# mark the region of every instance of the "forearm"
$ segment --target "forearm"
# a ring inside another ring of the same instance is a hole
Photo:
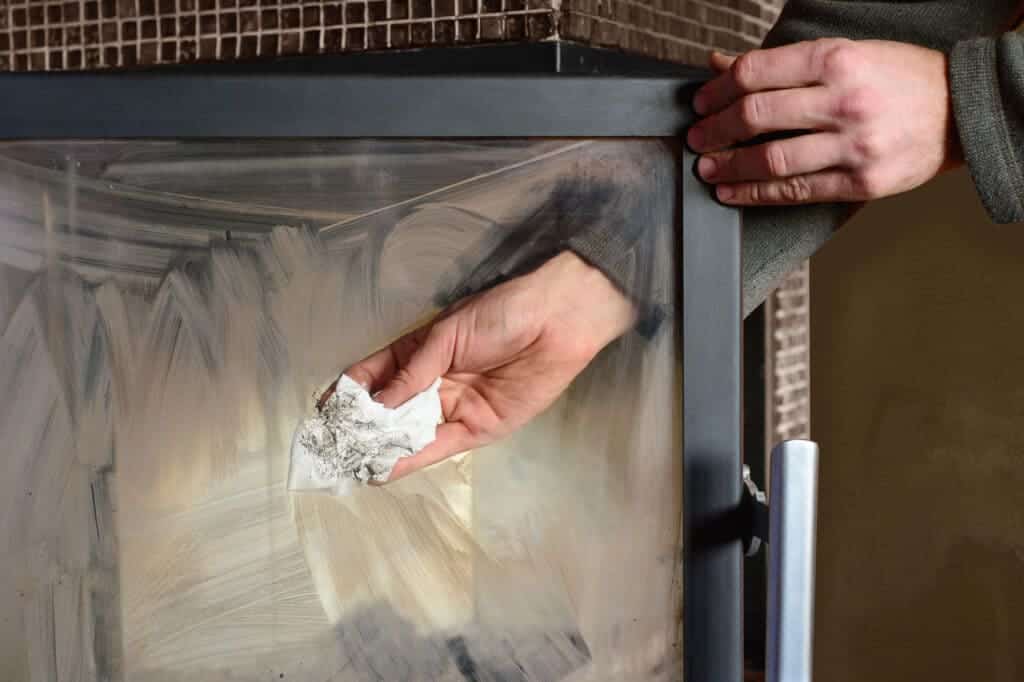
[[[527,195],[544,197],[533,210],[508,228],[500,243],[495,245],[463,282],[439,302],[445,305],[509,279],[532,271],[559,254],[569,251],[602,273],[635,307],[640,333],[653,333],[671,302],[670,293],[652,273],[657,240],[651,236],[661,228],[670,228],[679,175],[672,150],[656,140],[604,140],[590,142],[576,152],[555,177],[540,181]]]

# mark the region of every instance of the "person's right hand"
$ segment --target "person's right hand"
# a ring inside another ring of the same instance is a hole
[[[458,302],[433,321],[346,369],[345,373],[373,394],[376,400],[387,407],[397,407],[441,377],[440,396],[445,423],[438,427],[436,440],[414,456],[399,459],[390,477],[391,481],[450,456],[495,441],[519,427],[551,405],[602,348],[635,324],[633,304],[600,272],[570,252],[564,252],[534,271]]]

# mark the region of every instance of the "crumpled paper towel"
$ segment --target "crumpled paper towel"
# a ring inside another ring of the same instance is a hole
[[[365,389],[343,373],[339,378],[334,392],[314,417],[305,420],[296,431],[292,442],[288,489],[294,491],[320,491],[342,496],[369,482],[386,482],[399,458],[414,455],[436,439],[436,426],[443,420],[439,395],[440,379],[436,380],[430,387],[396,408],[390,409],[373,400]]]

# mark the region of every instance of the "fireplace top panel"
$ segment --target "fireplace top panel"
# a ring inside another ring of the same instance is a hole
[[[194,73],[182,72],[9,74],[0,77],[0,97],[19,105],[0,111],[0,139],[216,138],[264,137],[281,138],[342,137],[408,138],[431,137],[629,137],[676,136],[694,119],[689,100],[695,87],[706,78],[704,72],[695,70],[675,75],[587,75],[526,73],[500,76],[475,74],[406,76],[367,74]]]

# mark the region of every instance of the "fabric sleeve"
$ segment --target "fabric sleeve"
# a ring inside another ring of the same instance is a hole
[[[674,150],[658,140],[596,140],[582,146],[552,179],[541,181],[526,194],[543,197],[527,214],[505,228],[502,237],[477,264],[467,277],[438,301],[442,306],[531,270],[562,251],[570,250],[599,270],[635,304],[638,314],[637,330],[643,335],[651,336],[671,309],[671,293],[657,273],[662,266],[656,242],[671,228],[679,178]]]
[[[984,38],[962,41],[955,46],[950,56],[949,70],[955,122],[967,164],[981,200],[993,220],[998,223],[1024,221],[1024,35],[1009,33],[997,38]]]

